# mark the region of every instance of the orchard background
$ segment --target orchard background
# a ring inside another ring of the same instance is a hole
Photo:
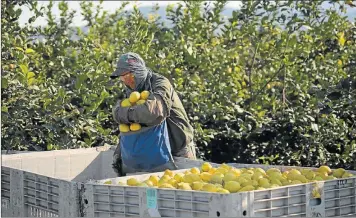
[[[57,21],[51,11],[53,4],[39,9],[36,1],[3,0],[1,4],[1,144],[3,150],[46,150],[101,146],[105,144],[118,145],[118,127],[111,115],[111,109],[116,100],[123,97],[122,84],[110,81],[109,76],[115,68],[117,59],[122,53],[130,51],[139,53],[153,70],[169,78],[182,100],[195,130],[195,137],[199,157],[214,162],[264,163],[269,164],[315,166],[326,164],[334,168],[356,169],[356,22],[346,18],[345,11],[347,7],[353,7],[352,1],[333,1],[331,7],[326,10],[321,7],[322,1],[258,1],[244,0],[240,9],[233,11],[229,19],[225,21],[221,13],[226,2],[221,0],[210,5],[200,1],[189,2],[166,8],[166,17],[172,24],[166,25],[156,14],[158,7],[153,7],[151,16],[145,17],[136,6],[131,12],[125,9],[126,2],[114,13],[107,12],[89,2],[81,2],[82,13],[87,26],[75,28],[70,26],[75,14],[64,1],[58,4],[61,14]],[[18,19],[22,12],[20,5],[27,5],[34,14],[25,26],[19,26]],[[49,23],[44,28],[32,24],[40,17],[45,17]]]

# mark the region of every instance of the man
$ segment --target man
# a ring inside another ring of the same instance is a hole
[[[195,148],[193,140],[193,129],[189,122],[186,112],[177,94],[168,79],[161,75],[152,72],[151,69],[147,68],[143,59],[136,53],[129,52],[121,56],[117,64],[117,69],[111,76],[112,79],[120,77],[120,80],[126,85],[125,92],[127,97],[134,91],[141,92],[145,90],[150,91],[153,101],[151,101],[146,105],[135,107],[120,107],[120,101],[114,106],[112,111],[114,120],[119,123],[142,123],[148,126],[154,126],[159,124],[166,119],[171,150],[171,152],[174,160],[180,157],[192,159],[196,159]],[[114,165],[120,161],[120,144],[116,150],[114,156]]]

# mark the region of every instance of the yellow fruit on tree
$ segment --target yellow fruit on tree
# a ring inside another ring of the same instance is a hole
[[[140,98],[140,93],[136,91],[135,91],[131,93],[129,97],[129,100],[131,104],[136,103]]]
[[[230,193],[234,193],[238,191],[240,188],[240,184],[238,182],[234,181],[229,181],[224,184],[224,188],[230,192]]]
[[[137,123],[132,123],[130,126],[130,130],[133,131],[137,131],[141,129],[141,125]]]
[[[206,162],[202,164],[201,168],[203,172],[209,172],[212,168],[211,164],[207,162]]]
[[[126,183],[127,183],[127,185],[131,186],[135,186],[140,183],[139,182],[136,178],[129,178]]]
[[[121,107],[128,107],[132,106],[129,100],[130,99],[124,99],[121,103]]]
[[[125,133],[130,131],[130,127],[126,124],[119,124],[119,131]]]
[[[140,97],[142,100],[147,100],[150,94],[150,92],[145,90],[146,91],[141,92]]]

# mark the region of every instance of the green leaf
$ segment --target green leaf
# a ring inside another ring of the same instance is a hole
[[[28,80],[35,77],[35,74],[32,72],[28,72],[27,74],[27,78]]]
[[[313,131],[318,132],[319,131],[318,126],[316,123],[311,123],[311,127]]]
[[[26,74],[30,71],[28,71],[28,67],[26,65],[22,64],[21,63],[20,68],[24,75],[28,75]]]
[[[8,107],[4,106],[2,106],[1,109],[2,112],[8,112]]]
[[[8,80],[5,78],[1,78],[1,88],[5,89],[8,88]]]

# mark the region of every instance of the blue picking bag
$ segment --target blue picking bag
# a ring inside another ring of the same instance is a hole
[[[139,170],[150,170],[161,165],[174,161],[171,154],[171,148],[169,140],[168,131],[166,121],[165,121],[160,124],[152,127],[143,127],[140,131],[134,132],[120,133],[120,139],[121,155],[123,164],[131,168]]]

